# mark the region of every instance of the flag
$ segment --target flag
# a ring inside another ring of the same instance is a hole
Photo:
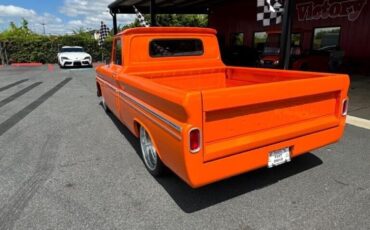
[[[282,0],[257,0],[257,21],[262,21],[264,27],[265,26],[269,26],[275,24],[280,24],[282,21],[282,17],[284,9],[283,7]]]
[[[133,7],[135,12],[141,26],[148,27],[149,27],[149,24],[146,22],[144,17],[134,5]]]
[[[99,33],[100,34],[98,44],[100,46],[102,46],[104,41],[109,34],[110,32],[109,28],[102,22],[104,21],[101,21],[101,27]]]

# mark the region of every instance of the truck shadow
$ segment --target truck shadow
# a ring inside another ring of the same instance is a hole
[[[158,181],[183,211],[187,213],[192,213],[209,207],[233,198],[274,184],[280,181],[318,166],[322,164],[322,160],[310,153],[295,158],[292,162],[285,165],[270,169],[264,168],[237,176],[202,187],[198,189],[192,189],[185,183],[175,175],[171,174],[162,178],[157,178]]]
[[[270,169],[264,168],[237,176],[196,189],[193,189],[189,186],[173,173],[169,173],[163,177],[155,178],[158,182],[166,191],[180,208],[186,213],[192,213],[204,209],[233,198],[274,184],[280,181],[316,167],[323,163],[321,159],[311,153],[309,153],[296,158],[291,162],[282,166]],[[125,126],[121,124],[119,120],[113,115],[109,113],[109,116],[122,134],[136,151],[139,157],[141,157],[139,144],[137,140]]]

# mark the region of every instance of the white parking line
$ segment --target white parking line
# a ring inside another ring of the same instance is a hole
[[[347,121],[346,123],[351,125],[366,129],[370,130],[370,120],[368,120],[356,117],[351,116],[347,116]]]

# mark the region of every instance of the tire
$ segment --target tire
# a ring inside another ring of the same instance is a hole
[[[101,103],[103,108],[106,113],[109,113],[110,111],[110,110],[107,105],[105,101],[105,99],[102,95],[101,98]]]
[[[155,177],[159,177],[164,175],[166,171],[166,167],[165,166],[159,157],[151,139],[148,133],[145,129],[144,127],[140,126],[140,143],[142,158],[143,161],[145,166],[151,175]]]

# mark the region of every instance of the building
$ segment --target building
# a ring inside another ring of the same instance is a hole
[[[342,51],[344,69],[349,72],[370,73],[370,2],[366,0],[295,0],[294,15],[292,26],[292,35],[293,45],[301,47],[303,53],[307,53],[329,49],[337,49]],[[233,64],[240,64],[234,62],[231,54],[238,50],[244,54],[233,58],[236,59],[251,58],[244,63],[253,64],[253,56],[262,50],[271,33],[281,33],[282,25],[271,21],[269,26],[263,25],[263,21],[257,21],[257,15],[260,11],[257,3],[265,0],[218,0],[214,1],[200,0],[189,1],[183,0],[174,1],[164,0],[148,0],[144,1],[130,0],[117,0],[109,6],[113,15],[117,13],[133,13],[132,5],[136,6],[143,13],[177,13],[207,13],[209,17],[209,27],[217,29],[222,51],[227,59]],[[323,62],[321,58],[317,62]]]

